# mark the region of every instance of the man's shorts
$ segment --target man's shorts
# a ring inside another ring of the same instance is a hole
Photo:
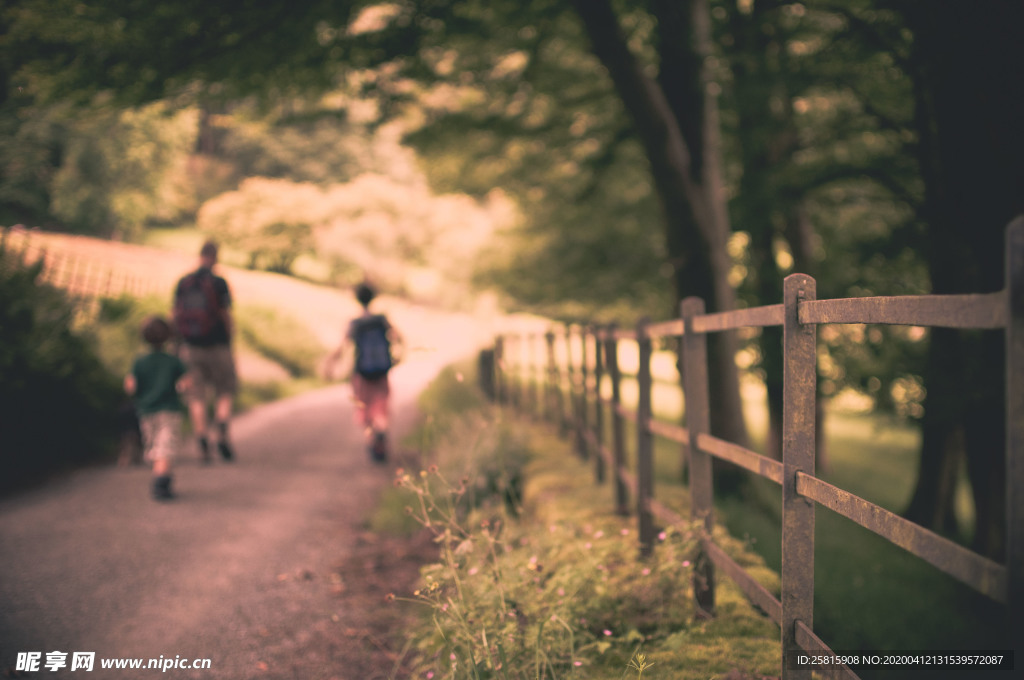
[[[211,388],[217,396],[236,394],[238,384],[234,360],[230,346],[222,345],[207,347],[184,345],[182,349],[182,357],[190,371],[192,379],[188,394],[190,399],[205,399]]]
[[[183,413],[171,411],[161,411],[155,413],[142,415],[139,419],[145,458],[149,463],[159,460],[169,460],[175,457],[181,449],[181,436],[183,420]]]

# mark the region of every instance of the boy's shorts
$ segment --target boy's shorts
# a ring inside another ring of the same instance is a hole
[[[204,399],[211,388],[217,396],[237,394],[237,377],[231,347],[224,345],[201,347],[184,345],[182,349],[182,357],[188,367],[192,377],[188,395],[191,400]]]
[[[183,421],[183,413],[170,411],[162,411],[140,416],[140,426],[145,458],[149,463],[158,460],[169,460],[175,457],[181,449],[181,436]]]
[[[358,425],[370,427],[375,426],[383,429],[387,427],[389,388],[388,376],[373,380],[368,380],[357,374],[352,374],[351,383],[355,405],[355,418]]]

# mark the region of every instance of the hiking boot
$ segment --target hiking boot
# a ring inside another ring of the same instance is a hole
[[[154,478],[152,486],[152,496],[154,500],[163,501],[174,499],[174,494],[171,488],[172,477],[169,475],[162,475]]]
[[[201,460],[204,464],[208,464],[212,462],[212,459],[209,448],[209,442],[205,436],[200,436],[197,440],[201,456]]]
[[[373,440],[370,447],[370,455],[375,462],[384,462],[387,457],[386,432],[376,432],[373,437]]]
[[[225,462],[230,462],[234,460],[234,453],[227,441],[222,440],[218,442],[218,450],[221,457]]]

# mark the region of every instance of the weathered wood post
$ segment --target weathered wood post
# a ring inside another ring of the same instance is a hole
[[[577,441],[578,453],[585,460],[589,459],[590,451],[587,436],[589,425],[589,385],[588,354],[587,350],[589,330],[587,326],[580,326],[580,333],[581,355],[580,362],[580,376],[579,419]]]
[[[781,630],[783,658],[782,676],[784,680],[800,678],[810,680],[812,670],[788,668],[791,657],[800,650],[797,640],[797,622],[813,630],[815,503],[797,493],[797,473],[815,474],[816,391],[816,324],[802,325],[799,320],[799,306],[803,302],[817,299],[815,279],[803,274],[792,274],[784,280],[784,378],[782,520],[781,598],[782,612]]]
[[[607,329],[605,348],[606,361],[611,383],[611,399],[610,408],[612,420],[613,474],[616,511],[621,517],[629,514],[628,506],[629,500],[627,487],[620,473],[626,463],[625,436],[625,427],[621,401],[621,374],[618,361],[618,341],[616,331],[616,327],[613,323]]]
[[[577,454],[583,456],[583,443],[582,424],[580,408],[581,403],[578,388],[578,372],[574,364],[573,339],[573,327],[569,326],[566,333],[566,344],[569,390],[569,401],[571,413],[571,431],[573,439],[573,446]]]
[[[495,373],[494,380],[496,400],[499,405],[504,405],[507,399],[506,388],[506,384],[504,350],[504,335],[498,335],[495,340],[494,355],[494,369]]]
[[[566,437],[574,423],[575,412],[574,397],[574,382],[572,362],[571,335],[571,325],[567,324],[564,332],[565,360],[565,372],[568,384],[566,389],[562,390],[565,397],[565,407],[562,413],[562,421],[559,433],[561,437]]]
[[[653,438],[650,428],[652,413],[651,340],[647,332],[649,320],[645,317],[638,322],[636,329],[636,339],[638,347],[639,365],[637,378],[638,392],[638,403],[636,415],[637,445],[637,504],[638,526],[641,556],[646,557],[652,553],[655,535],[651,502],[654,492],[653,475]]]
[[[518,411],[519,399],[519,392],[517,356],[517,338],[514,333],[510,333],[505,336],[504,351],[504,364],[503,368],[506,382],[506,392],[507,405]]]
[[[549,329],[544,336],[547,348],[548,371],[547,388],[548,419],[553,418],[560,425],[563,419],[562,410],[562,402],[560,382],[560,372],[556,361],[555,344],[555,333]]]
[[[1006,423],[1007,427],[1006,446],[1006,510],[1008,597],[1011,629],[1011,641],[1016,652],[1024,654],[1024,214],[1010,223],[1006,235],[1006,290],[1007,300],[1006,351]]]
[[[542,364],[536,360],[536,341],[535,336],[532,332],[526,334],[527,358],[527,371],[529,390],[529,416],[533,419],[538,419],[541,415],[542,403],[542,389],[543,383],[538,374]]]
[[[605,408],[602,393],[602,384],[604,376],[604,364],[602,346],[602,337],[603,331],[599,326],[592,329],[594,340],[594,395],[595,409],[594,413],[595,453],[595,478],[598,484],[605,482],[606,473],[605,469],[606,463],[604,454],[605,448],[605,420],[604,416]]]
[[[683,334],[683,367],[686,420],[689,439],[688,445],[691,506],[691,517],[694,522],[703,524],[706,540],[710,540],[714,524],[713,501],[713,476],[711,456],[699,449],[698,438],[710,431],[710,409],[707,346],[707,334],[694,331],[694,319],[705,313],[705,303],[701,298],[687,297],[681,304],[681,315],[684,321]],[[714,565],[702,550],[694,569],[692,586],[696,605],[706,614],[713,614],[715,607],[715,582]]]
[[[535,415],[539,421],[543,421],[547,418],[548,404],[547,368],[546,353],[543,334],[538,332],[533,335],[532,345],[534,350],[536,393],[535,402],[537,410]]]

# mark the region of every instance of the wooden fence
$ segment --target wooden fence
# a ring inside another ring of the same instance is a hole
[[[88,317],[98,309],[98,300],[125,296],[136,297],[164,293],[164,288],[157,281],[114,268],[100,261],[80,254],[71,249],[49,249],[39,243],[31,231],[11,228],[0,228],[0,251],[20,266],[41,265],[39,281],[64,290],[75,303],[78,312]]]
[[[586,456],[592,450],[598,483],[611,471],[616,509],[626,514],[633,498],[641,553],[649,553],[655,545],[655,520],[676,526],[688,520],[654,498],[653,436],[659,436],[680,444],[684,465],[688,466],[691,504],[689,522],[703,523],[702,558],[697,562],[692,585],[697,605],[707,611],[713,611],[715,569],[725,572],[781,629],[783,678],[811,678],[811,671],[786,662],[801,653],[831,654],[830,648],[813,632],[815,507],[818,503],[876,533],[992,599],[1009,606],[1014,648],[1024,649],[1024,373],[1024,220],[1021,216],[1007,228],[1005,289],[989,294],[907,296],[817,300],[814,278],[799,273],[786,277],[782,304],[705,315],[704,301],[691,297],[682,302],[680,318],[660,323],[639,322],[635,330],[574,326],[540,335],[501,335],[495,340],[495,390],[500,400],[554,417],[574,434],[577,449]],[[888,324],[965,329],[1002,329],[1006,338],[1006,563],[997,563],[815,476],[816,346],[818,324]],[[784,379],[782,458],[781,462],[709,434],[707,335],[714,332],[766,326],[783,327]],[[779,484],[782,498],[781,597],[777,598],[713,543],[713,518],[712,458],[721,459]],[[683,425],[670,425],[652,416],[652,340],[679,339],[686,415]],[[622,406],[619,342],[635,341],[639,356],[635,411]],[[636,423],[635,465],[627,465],[626,418]],[[828,677],[858,678],[847,666],[815,669]],[[558,340],[565,340],[561,361],[556,357]],[[605,397],[601,386],[610,381],[610,397]]]

